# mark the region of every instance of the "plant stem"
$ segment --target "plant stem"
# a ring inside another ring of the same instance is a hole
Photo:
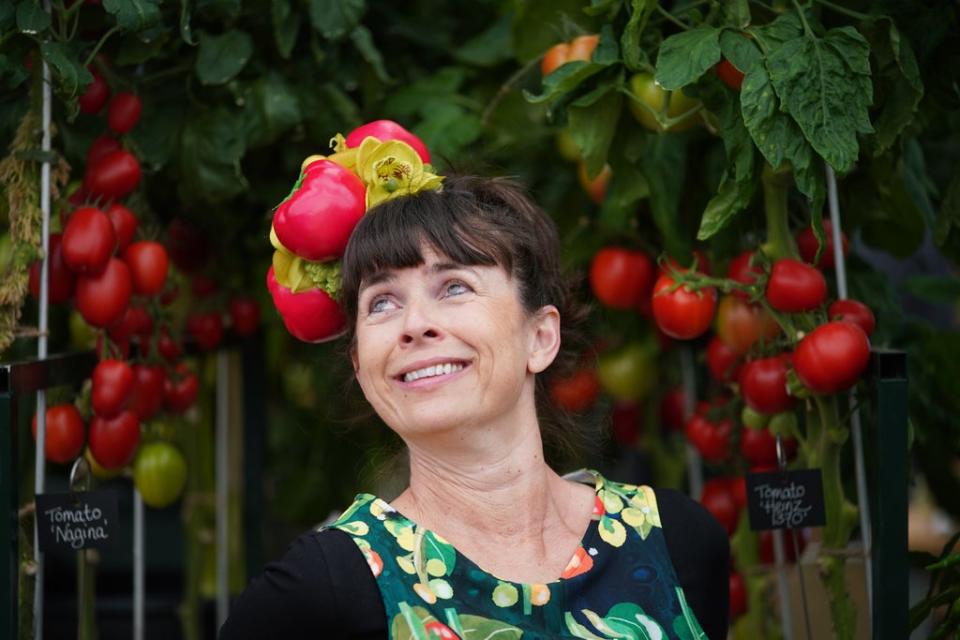
[[[510,91],[516,83],[534,67],[538,65],[547,51],[532,59],[519,69],[503,83],[497,93],[490,102],[484,111],[481,117],[481,123],[485,128],[488,124],[493,112],[499,103]]]
[[[656,10],[660,13],[670,21],[684,30],[689,30],[691,27],[680,20],[667,11],[658,3],[656,5]]]
[[[773,260],[785,258],[797,258],[799,254],[794,239],[790,232],[787,199],[789,188],[791,184],[791,173],[785,169],[775,169],[765,162],[762,174],[762,181],[764,193],[764,205],[766,220],[767,242],[763,248],[764,253]]]
[[[867,21],[871,21],[875,19],[875,16],[873,16],[852,10],[833,3],[826,0],[813,0],[816,2],[838,13],[857,19]]]
[[[793,4],[795,7],[798,13],[804,28],[805,33],[808,37],[812,38],[816,37],[809,25],[804,14],[803,8],[799,4],[798,0],[792,0]]]
[[[112,35],[120,30],[120,26],[113,26],[111,29],[104,33],[84,62],[83,67],[85,68],[89,66],[99,52],[102,47]]]

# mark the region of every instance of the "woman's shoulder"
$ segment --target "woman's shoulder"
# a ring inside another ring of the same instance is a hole
[[[233,606],[230,615],[220,631],[220,640],[233,640],[251,638],[283,638],[316,637],[321,630],[337,637],[377,637],[383,633],[383,618],[372,613],[383,606],[376,583],[361,552],[347,533],[334,528],[308,530],[296,538],[281,558],[266,565],[262,574],[252,580]]]

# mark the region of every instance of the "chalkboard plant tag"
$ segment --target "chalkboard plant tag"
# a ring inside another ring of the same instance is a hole
[[[800,470],[751,473],[746,474],[747,502],[751,530],[788,529],[823,526],[826,522],[821,472],[819,469],[800,469]]]
[[[118,525],[118,510],[116,493],[112,491],[91,491],[70,493],[40,494],[36,496],[36,514],[39,542],[41,552],[47,552],[57,548],[76,550],[87,548],[96,548],[101,549],[111,545]]]

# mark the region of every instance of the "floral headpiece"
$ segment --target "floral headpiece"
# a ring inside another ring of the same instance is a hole
[[[267,273],[267,286],[288,330],[296,337],[307,342],[321,342],[335,338],[344,332],[345,318],[336,300],[340,287],[340,261],[354,227],[368,210],[378,204],[397,197],[440,188],[443,177],[433,173],[428,150],[421,140],[398,124],[388,120],[379,120],[359,127],[345,136],[338,134],[331,140],[332,155],[312,155],[304,160],[299,177],[290,193],[276,208],[270,234],[270,242],[275,249],[272,264]]]

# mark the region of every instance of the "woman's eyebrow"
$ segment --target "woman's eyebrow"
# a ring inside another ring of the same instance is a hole
[[[438,262],[431,265],[430,270],[431,273],[440,273],[453,270],[464,270],[472,273],[476,273],[475,269],[469,266],[453,262]]]
[[[375,285],[395,279],[396,276],[392,270],[381,270],[362,280],[359,288],[358,295],[368,288]]]

